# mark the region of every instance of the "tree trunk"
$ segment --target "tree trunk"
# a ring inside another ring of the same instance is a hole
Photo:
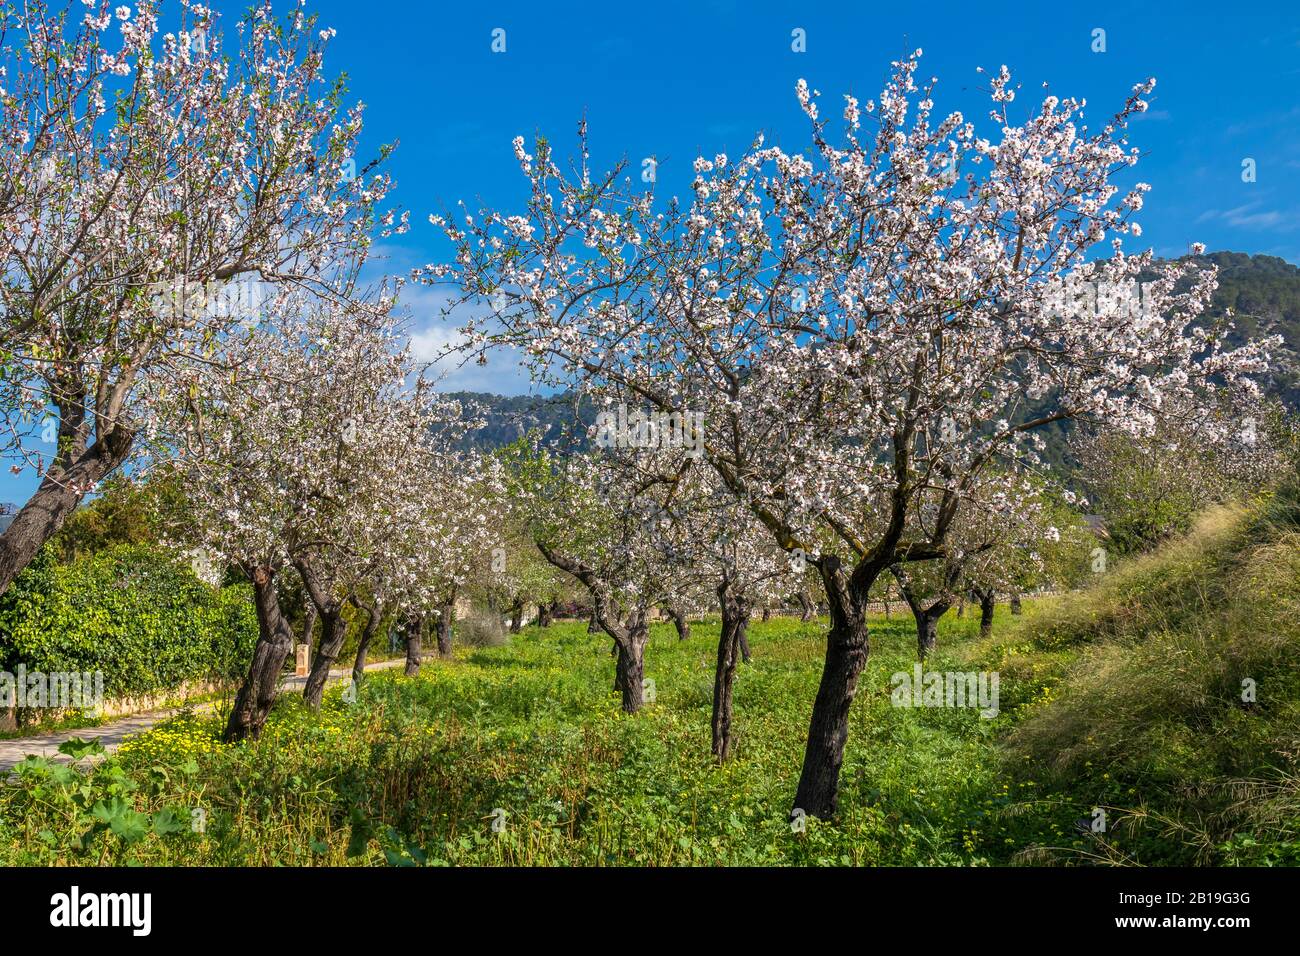
[[[322,625],[322,633],[319,647],[313,658],[303,691],[304,702],[315,711],[319,709],[331,669],[337,660],[347,635],[347,622],[343,615],[341,604],[331,604],[321,609]]]
[[[322,619],[322,632],[319,646],[313,658],[303,691],[305,704],[318,711],[331,668],[336,661],[346,638],[347,624],[343,614],[343,602],[334,598],[332,587],[322,582],[308,556],[301,555],[293,560],[310,601]],[[305,637],[310,639],[310,630],[305,630]]]
[[[31,497],[17,512],[9,526],[0,536],[0,595],[6,591],[14,579],[31,562],[42,547],[62,526],[86,494],[105,477],[120,466],[130,452],[134,436],[125,429],[115,428],[84,451],[83,415],[72,419],[66,412],[60,419],[59,447],[66,449],[58,458],[67,465],[52,467]]]
[[[436,632],[439,657],[446,659],[452,657],[452,630],[455,599],[453,595],[440,606]]]
[[[689,622],[680,607],[673,605],[669,605],[667,609],[668,614],[673,623],[678,634],[679,640],[684,640],[689,639],[691,631]]]
[[[939,620],[951,606],[953,598],[951,590],[944,588],[928,607],[924,606],[912,588],[910,578],[895,566],[891,571],[899,582],[900,592],[911,611],[916,625],[919,659],[923,662],[937,645],[937,625]]]
[[[1014,615],[1018,615],[1022,614],[1021,597],[1019,591],[1014,591],[1010,597],[1010,613]]]
[[[284,663],[294,647],[294,634],[281,613],[275,586],[273,569],[259,566],[252,574],[255,605],[259,627],[259,636],[253,651],[249,672],[236,697],[223,736],[225,743],[259,736],[276,696]]]
[[[751,653],[749,644],[747,638],[747,632],[750,615],[749,609],[746,607],[746,612],[739,626],[737,639],[743,663],[751,663]]]
[[[364,677],[367,653],[372,640],[376,633],[381,619],[381,615],[377,606],[356,605],[366,612],[368,616],[366,625],[359,640],[352,673],[352,678],[354,685],[359,687]]]
[[[516,598],[511,606],[511,614],[510,633],[515,634],[520,633],[522,626],[522,617],[524,606],[523,598]]]
[[[964,617],[966,602],[966,597],[964,594],[959,597],[956,613],[956,617],[960,619]]]
[[[406,662],[404,672],[405,676],[413,676],[418,673],[421,659],[422,648],[421,647],[422,639],[423,617],[419,615],[414,615],[408,621],[406,631]]]
[[[318,614],[316,606],[312,600],[310,594],[304,594],[304,623],[299,643],[305,644],[311,647],[314,643],[314,629]]]
[[[858,677],[868,659],[869,646],[864,607],[849,582],[837,557],[826,554],[817,565],[826,587],[830,619],[824,666],[810,721],[804,760],[793,808],[823,819],[832,816],[838,804],[838,778],[848,734],[848,716],[856,691]],[[872,582],[868,580],[860,591],[864,594]]]
[[[716,665],[712,717],[712,752],[720,764],[731,756],[734,741],[732,732],[733,712],[733,686],[744,628],[749,615],[749,610],[743,599],[734,594],[729,583],[724,581],[718,588],[722,618]]]
[[[771,616],[771,610],[770,606],[764,605],[761,616],[761,620],[765,622],[769,621]]]
[[[549,628],[553,622],[553,614],[551,605],[545,604],[538,604],[538,623],[540,628]]]
[[[908,603],[914,617],[917,635],[918,657],[923,663],[937,645],[937,625],[939,620],[949,607],[949,603],[941,599],[933,602],[927,609],[913,596],[908,594]]]
[[[589,634],[598,633],[601,629],[595,610],[593,607],[588,622],[588,628],[587,630]]]
[[[617,641],[618,654],[616,664],[616,687],[622,694],[622,708],[625,713],[635,714],[642,708],[644,701],[644,650],[648,637],[648,624],[643,611],[634,611],[627,622],[625,639]]]
[[[816,607],[812,600],[810,595],[807,590],[801,590],[798,595],[798,600],[801,607],[801,621],[806,622],[811,621],[816,615]]]
[[[991,590],[980,595],[981,616],[980,621],[980,637],[985,638],[989,637],[992,631],[995,605],[995,596]]]
[[[923,663],[937,645],[937,626],[939,615],[932,614],[928,609],[916,617],[918,644],[918,656]]]

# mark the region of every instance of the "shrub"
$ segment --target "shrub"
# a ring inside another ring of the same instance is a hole
[[[30,672],[103,672],[105,697],[138,696],[170,691],[189,681],[234,679],[245,668],[258,632],[249,586],[237,585],[217,590],[197,579],[189,568],[156,550],[138,545],[122,545],[62,565],[55,562],[48,547],[0,598],[0,668],[13,672],[20,662]]]
[[[489,612],[470,614],[462,620],[453,623],[455,635],[463,643],[472,647],[498,647],[508,643],[508,635],[505,627],[499,617]]]

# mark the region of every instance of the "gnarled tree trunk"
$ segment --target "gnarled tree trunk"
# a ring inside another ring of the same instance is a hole
[[[347,622],[343,615],[341,602],[331,602],[322,611],[322,632],[319,647],[313,658],[303,691],[304,702],[313,709],[319,709],[331,669],[337,661],[347,635]]]
[[[42,547],[62,526],[88,491],[121,465],[129,454],[134,440],[134,434],[121,426],[112,427],[92,444],[86,448],[88,428],[80,398],[74,398],[62,404],[59,425],[57,458],[31,497],[17,512],[9,526],[0,536],[0,594],[4,593],[16,577],[31,562]]]
[[[923,662],[937,646],[937,631],[938,615],[933,614],[927,609],[918,615],[914,614],[916,623],[918,644],[918,658]]]
[[[359,686],[364,676],[367,655],[369,647],[375,635],[382,616],[377,605],[369,605],[363,604],[354,599],[353,604],[368,615],[366,624],[359,639],[352,672],[352,679],[355,686]]]
[[[298,557],[294,562],[312,603],[322,619],[322,632],[319,646],[315,654],[303,690],[304,702],[313,709],[319,709],[330,670],[336,662],[346,638],[347,623],[343,615],[343,601],[336,598],[330,589],[322,583],[309,559],[305,557]]]
[[[538,623],[540,628],[547,628],[551,626],[553,622],[553,613],[552,606],[548,604],[538,604]]]
[[[422,654],[422,639],[423,615],[414,615],[408,619],[406,630],[406,662],[404,672],[405,676],[414,676],[418,673]]]
[[[750,611],[744,599],[735,594],[729,582],[725,580],[718,588],[722,617],[716,664],[712,716],[712,752],[721,764],[731,756],[734,742],[732,730],[733,716],[733,686],[744,630]]]
[[[793,807],[813,817],[828,818],[835,812],[838,800],[838,778],[848,734],[848,716],[856,691],[858,677],[868,658],[869,644],[865,618],[865,594],[872,581],[866,581],[864,586],[853,588],[838,558],[833,555],[824,555],[817,564],[826,588],[830,619],[824,666],[810,721],[804,761]]]
[[[516,598],[511,605],[511,612],[510,633],[515,634],[520,633],[522,626],[522,618],[524,607],[524,603],[522,598]]]
[[[1013,591],[1009,599],[1010,609],[1010,613],[1014,615],[1018,615],[1022,614],[1021,594],[1017,591]]]
[[[691,630],[689,621],[680,607],[676,605],[668,605],[666,609],[668,615],[672,621],[678,634],[679,640],[687,640],[690,636]]]
[[[438,653],[441,658],[450,658],[452,654],[452,631],[455,599],[454,595],[446,600],[439,609],[436,632],[437,638]]]
[[[801,608],[801,622],[807,622],[813,620],[816,615],[816,606],[807,590],[800,590],[797,597]]]
[[[236,697],[222,739],[231,742],[259,736],[276,696],[284,664],[293,647],[294,637],[292,630],[282,615],[275,587],[274,570],[269,567],[257,567],[251,573],[259,631],[248,674]]]
[[[995,593],[991,590],[979,592],[981,612],[980,625],[980,637],[989,637],[992,631],[995,606]]]
[[[648,639],[648,625],[644,611],[639,609],[632,612],[625,627],[621,628],[622,636],[615,636],[618,649],[615,687],[621,694],[623,712],[630,714],[636,714],[644,705],[644,649]]]

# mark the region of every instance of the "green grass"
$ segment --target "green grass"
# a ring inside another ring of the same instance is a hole
[[[915,641],[909,621],[897,617],[874,626],[874,652],[862,680],[844,766],[840,818],[795,835],[787,822],[823,651],[824,624],[778,619],[752,626],[753,663],[740,668],[735,696],[739,735],[734,761],[721,768],[709,754],[710,695],[717,623],[696,624],[690,642],[680,643],[668,626],[655,626],[647,652],[647,675],[656,682],[656,701],[632,718],[619,711],[607,638],[588,635],[582,623],[527,630],[506,647],[459,651],[456,661],[428,663],[414,680],[389,672],[368,677],[355,706],[331,690],[319,717],[288,697],[279,704],[260,743],[226,747],[215,741],[220,718],[184,717],[139,737],[92,777],[85,800],[104,796],[94,780],[121,767],[137,787],[128,794],[139,812],[206,810],[206,833],[124,841],[105,831],[78,848],[82,822],[75,802],[37,766],[25,773],[26,782],[0,797],[0,863],[383,863],[388,854],[456,864],[961,864],[990,862],[1000,850],[992,812],[1009,801],[990,748],[998,721],[981,720],[973,711],[902,709],[889,704],[889,674],[912,667]],[[945,621],[944,639],[963,641],[973,621]],[[491,833],[491,815],[497,807],[508,812],[505,834]]]
[[[1032,775],[1043,789],[1044,800],[1081,801],[1107,809],[1109,833],[1093,840],[1086,853],[1107,863],[1300,864],[1300,531],[1300,506],[1293,491],[1284,491],[1252,509],[1223,508],[1205,514],[1188,536],[1122,567],[1092,590],[1061,601],[1037,617],[1034,627],[1001,635],[967,652],[1000,670],[1013,689],[1044,688],[1034,701],[1021,701],[1021,717],[1001,748],[1010,780]],[[1026,812],[1021,860],[1071,859],[1033,830],[1034,812]]]
[[[994,668],[1001,674],[1001,713],[991,721],[968,709],[892,707],[889,676],[915,663],[911,618],[872,621],[872,653],[853,708],[837,817],[794,834],[788,821],[824,648],[824,623],[776,619],[750,627],[754,661],[739,668],[735,694],[738,740],[733,761],[719,768],[709,754],[709,715],[717,623],[698,623],[685,643],[666,625],[655,625],[645,660],[657,699],[634,717],[619,711],[608,638],[587,634],[584,622],[527,629],[504,648],[459,649],[453,661],[431,661],[412,680],[392,671],[370,675],[353,705],[332,688],[319,715],[289,694],[278,704],[259,743],[218,744],[220,717],[183,716],[133,740],[116,756],[83,775],[36,762],[22,768],[19,785],[0,789],[0,864],[426,864],[479,865],[992,865],[1012,863],[1296,863],[1296,757],[1299,714],[1300,535],[1284,499],[1262,509],[1219,512],[1159,554],[1118,568],[1090,591],[1030,604],[1020,619],[999,608],[992,638],[979,639],[976,616],[943,619],[934,670]],[[1082,833],[1076,823],[1098,806],[1108,810],[1107,833]],[[1238,697],[1243,674],[1258,681],[1259,702],[1244,707]],[[204,833],[175,824],[205,814]],[[497,809],[506,811],[504,833],[490,827]]]

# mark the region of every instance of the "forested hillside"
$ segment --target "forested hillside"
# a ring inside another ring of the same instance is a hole
[[[1280,334],[1285,344],[1273,353],[1274,367],[1264,382],[1267,394],[1279,397],[1290,410],[1300,409],[1300,267],[1276,257],[1225,251],[1185,258],[1215,264],[1219,269],[1219,284],[1211,314],[1218,316],[1231,308],[1241,338],[1253,339]],[[451,395],[474,409],[486,425],[465,437],[465,448],[496,449],[535,429],[541,435],[543,443],[552,448],[584,450],[588,444],[587,428],[594,422],[596,413],[589,403],[577,401],[572,394],[504,396],[478,392],[458,392]],[[1045,459],[1056,468],[1068,472],[1075,468],[1067,446],[1071,426],[1068,422],[1046,427],[1042,433],[1046,442]]]
[[[1216,310],[1233,309],[1235,321],[1244,337],[1253,339],[1266,335],[1281,335],[1285,346],[1275,354],[1277,368],[1268,379],[1269,393],[1279,395],[1291,410],[1300,406],[1300,268],[1278,257],[1231,252],[1215,252],[1202,257],[1219,266],[1219,286],[1214,299]]]

